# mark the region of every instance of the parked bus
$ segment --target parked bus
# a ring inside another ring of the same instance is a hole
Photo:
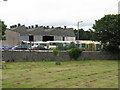
[[[27,41],[23,41],[24,45],[25,44],[31,45],[31,47],[38,46],[36,45],[43,46],[47,49],[55,49],[56,48],[58,44],[63,44],[61,45],[66,46],[67,44],[67,46],[71,44],[72,42],[76,44],[76,46],[77,46],[83,50],[86,51],[97,51],[101,49],[102,47],[101,43],[96,41],[92,41],[82,40],[79,40],[75,41],[45,41],[47,42],[39,41],[31,42]]]
[[[79,47],[83,49],[85,51],[97,51],[101,49],[102,47],[101,43],[96,41],[90,41],[84,40],[80,40],[75,43],[77,44],[78,42]]]

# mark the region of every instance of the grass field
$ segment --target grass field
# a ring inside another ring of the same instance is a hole
[[[4,64],[5,68],[5,69],[2,70],[3,80],[2,81],[3,88],[118,88],[118,61],[114,60],[87,60],[85,61],[72,61],[60,62],[63,64],[59,65],[55,65],[55,62],[16,62],[6,63]]]

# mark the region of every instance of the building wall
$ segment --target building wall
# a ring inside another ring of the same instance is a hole
[[[29,41],[29,36],[20,36],[20,40]]]
[[[65,41],[75,41],[75,37],[65,37]]]
[[[54,41],[62,41],[62,37],[60,36],[54,36]]]
[[[42,39],[43,39],[41,35],[35,35],[34,37],[34,41],[42,41]]]
[[[75,37],[64,37],[64,41],[75,41]],[[58,41],[57,40],[59,41],[63,41],[63,37],[61,36],[54,36],[54,41]]]
[[[2,46],[14,46],[20,44],[20,34],[16,32],[10,30],[6,30],[6,34],[5,37],[6,35],[6,40],[3,40],[2,42]]]
[[[3,56],[2,60],[11,62],[14,61],[55,61],[55,57],[52,51],[47,51],[41,50],[43,51],[3,51],[2,54],[2,58]],[[92,51],[84,51],[78,59],[79,60],[120,60],[120,53],[116,54],[108,53],[108,52]],[[62,61],[67,61],[71,60],[67,52],[60,52],[59,59]]]

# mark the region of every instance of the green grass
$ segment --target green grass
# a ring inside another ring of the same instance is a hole
[[[61,65],[55,65],[55,62],[15,62],[5,63],[4,65],[5,69],[2,70],[3,82],[2,81],[3,88],[118,88],[118,61],[114,60],[87,60],[85,61],[71,61],[61,62]]]

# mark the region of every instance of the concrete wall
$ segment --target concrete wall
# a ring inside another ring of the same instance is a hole
[[[16,32],[10,30],[6,30],[5,34],[6,32],[5,37],[6,35],[6,40],[3,40],[2,42],[2,46],[14,46],[20,44],[20,34]]]
[[[47,52],[49,51],[3,51],[2,54],[2,60],[9,61],[54,61],[55,59],[55,58],[52,51]],[[118,54],[113,54],[105,52],[93,51],[86,51],[82,53],[78,60],[115,60],[119,59],[120,61],[120,53]],[[60,60],[62,61],[66,61],[70,60],[68,53],[64,52],[61,52],[59,58],[60,56]]]

